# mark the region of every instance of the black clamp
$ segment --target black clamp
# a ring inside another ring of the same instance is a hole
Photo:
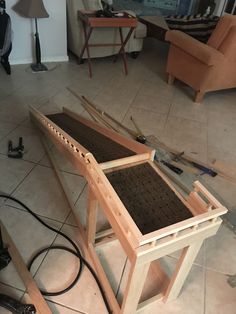
[[[8,157],[10,158],[21,159],[23,157],[24,151],[23,138],[21,137],[19,137],[19,143],[17,147],[13,147],[13,144],[11,140],[8,143]]]

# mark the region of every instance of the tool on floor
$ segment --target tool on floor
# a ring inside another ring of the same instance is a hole
[[[218,173],[217,172],[213,170],[198,163],[194,162],[190,162],[190,164],[191,164],[196,168],[202,171],[203,172],[199,175],[206,174],[210,175],[209,176],[213,177],[217,176]]]
[[[136,140],[141,143],[144,144],[146,143],[146,138],[140,129],[133,117],[131,116],[130,118],[134,125],[137,131],[138,132],[136,136]]]
[[[166,151],[172,155],[174,161],[178,161],[182,160],[186,162],[190,165],[202,171],[201,175],[202,174],[206,174],[212,177],[216,177],[215,176],[220,173],[215,169],[212,167],[208,167],[208,165],[204,165],[203,163],[200,163],[192,158],[186,155],[185,154],[184,152],[180,152],[168,147],[168,146],[161,142],[153,135],[149,136],[147,136],[147,140],[152,147],[156,148],[160,148]],[[221,172],[221,176],[223,176],[223,175]]]
[[[8,156],[9,158],[20,159],[23,157],[24,151],[23,138],[21,137],[19,137],[19,141],[18,146],[14,147],[13,146],[13,142],[10,140],[9,139],[8,146]]]
[[[175,166],[170,163],[163,160],[159,161],[167,167],[174,172],[179,175],[183,173],[183,170],[178,167]]]

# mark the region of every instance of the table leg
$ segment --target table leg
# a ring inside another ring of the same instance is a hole
[[[117,55],[114,60],[115,62],[117,59],[119,54],[122,54],[123,60],[124,61],[125,73],[127,76],[128,72],[127,60],[126,58],[125,47],[133,32],[135,28],[131,27],[124,41],[123,36],[122,30],[123,29],[119,28],[121,43],[121,47]]]
[[[165,293],[164,300],[164,302],[168,302],[177,298],[184,283],[186,278],[188,275],[191,269],[193,263],[202,245],[203,241],[199,241],[199,242],[194,243],[187,247],[183,249],[175,270],[172,276],[171,280],[167,289]]]
[[[86,48],[88,58],[89,72],[90,77],[92,77],[92,68],[90,56],[89,45],[88,43],[91,36],[91,34],[93,29],[94,28],[90,27],[87,33],[86,25],[83,21],[84,40],[85,39],[84,45],[82,49],[81,53],[79,57],[79,62],[81,62]]]
[[[128,69],[126,55],[125,49],[123,36],[122,29],[123,28],[119,28],[120,37],[121,43],[121,47],[120,52],[122,56],[125,70],[125,74],[127,75],[128,73]]]

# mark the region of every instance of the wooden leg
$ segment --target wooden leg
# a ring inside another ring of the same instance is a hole
[[[197,91],[199,92],[196,92],[194,101],[197,103],[200,103],[203,99],[205,92]]]
[[[139,265],[137,265],[136,261],[132,263],[131,262],[131,267],[129,275],[128,280],[123,299],[121,311],[122,314],[132,314],[136,313],[139,301],[143,288],[147,275],[150,265],[150,263],[143,264]]]
[[[121,47],[117,55],[115,56],[114,61],[115,62],[116,62],[119,55],[122,54],[125,70],[125,74],[127,75],[128,73],[128,69],[126,56],[125,47],[133,32],[135,28],[131,27],[125,39],[123,39],[122,29],[120,27],[119,30],[121,42]]]
[[[89,69],[89,74],[91,79],[92,75],[92,68],[90,56],[89,45],[89,40],[91,36],[93,29],[91,26],[87,32],[86,24],[83,21],[83,25],[84,39],[85,40],[84,45],[81,51],[81,53],[79,57],[79,63],[82,63],[83,54],[84,54],[86,48],[87,53]]]
[[[88,195],[88,199],[87,218],[87,224],[86,228],[87,234],[87,243],[90,244],[94,244],[95,242],[96,228],[97,220],[97,216],[98,202],[95,197],[93,193],[89,187]]]
[[[121,53],[123,60],[125,71],[126,76],[128,74],[128,70],[127,63],[126,54],[124,45],[124,41],[123,36],[122,29],[120,26],[119,31],[121,43]]]
[[[168,84],[171,85],[174,83],[175,77],[170,74],[168,76]]]
[[[204,241],[200,241],[193,244],[188,247],[184,248],[180,257],[173,275],[171,279],[168,287],[165,293],[165,295],[163,299],[164,302],[168,302],[177,298],[184,283],[186,278],[188,275],[194,261],[200,249],[203,242]]]

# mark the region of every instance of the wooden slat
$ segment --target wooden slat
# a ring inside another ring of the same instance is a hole
[[[191,269],[193,263],[202,245],[203,241],[199,241],[192,244],[188,247],[185,247],[182,252],[177,264],[176,268],[166,291],[165,292],[164,302],[168,302],[177,298],[184,283]]]
[[[140,162],[144,162],[150,160],[150,154],[146,153],[142,153],[144,154],[140,154],[132,156],[119,159],[111,161],[106,162],[99,164],[102,170],[107,170],[112,169],[113,171],[119,167],[123,166],[123,165],[127,166],[131,165],[132,166],[136,163]]]

